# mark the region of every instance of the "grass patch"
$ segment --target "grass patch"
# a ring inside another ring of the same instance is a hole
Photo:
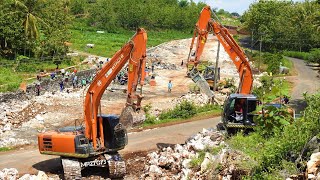
[[[145,122],[144,122],[142,126],[145,127],[155,126],[157,125],[171,123],[180,123],[178,122],[197,120],[205,118],[211,118],[209,117],[220,115],[222,110],[220,106],[208,104],[201,107],[200,106],[196,106],[191,103],[187,101],[186,101],[188,105],[177,105],[175,108],[161,113],[158,118],[154,116],[149,114],[149,110],[151,109],[151,105],[144,106],[144,110],[146,113],[147,118]],[[186,108],[186,106],[189,111],[191,106],[191,111],[192,113],[187,116],[186,117],[185,110],[180,109],[182,108]],[[184,115],[181,117],[177,117],[181,115]]]
[[[6,147],[0,147],[0,152],[4,152],[12,150],[14,148]]]
[[[202,112],[197,114],[192,117],[184,119],[185,118],[179,118],[169,119],[157,120],[153,115],[153,118],[149,119],[148,119],[143,123],[142,127],[150,127],[163,124],[172,123],[186,122],[196,120],[200,120],[206,118],[212,118],[213,116],[217,116],[221,115],[221,109],[216,109],[218,110],[213,110],[205,112]]]
[[[46,60],[32,59],[26,58],[18,61],[14,60],[12,60],[0,59],[0,92],[3,92],[14,91],[18,89],[21,83],[22,82],[32,83],[35,80],[31,78],[36,78],[37,74],[42,71],[47,72],[51,72],[55,70],[57,65],[55,64],[54,60],[50,59],[51,60]],[[73,59],[69,59],[61,60],[61,64],[59,64],[59,69],[64,68],[72,66],[80,62],[79,58],[71,58]]]
[[[0,92],[13,91],[17,89],[22,81],[22,77],[18,74],[12,71],[11,69],[7,68],[0,67]]]
[[[108,57],[112,57],[114,54],[116,52],[132,37],[135,31],[123,31],[119,33],[96,33],[96,31],[91,31],[71,30],[71,44],[72,42],[71,48],[75,50],[83,51],[88,53],[100,56]],[[191,38],[192,34],[179,31],[171,30],[166,31],[147,31],[148,36],[148,40],[147,45],[149,47],[155,46],[168,41],[187,38]],[[94,48],[86,48],[86,44],[95,44]]]

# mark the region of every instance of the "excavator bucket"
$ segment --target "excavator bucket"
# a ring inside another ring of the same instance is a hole
[[[128,129],[129,128],[131,128],[140,125],[146,120],[146,116],[144,111],[142,110],[136,111],[130,106],[126,106],[122,111],[122,112],[120,116],[120,123],[122,123],[122,125]]]
[[[191,79],[193,80],[203,93],[207,95],[209,97],[207,98],[211,98],[215,96],[214,95],[213,91],[210,90],[210,87],[208,83],[204,78],[197,70],[194,69],[189,72],[190,74]]]

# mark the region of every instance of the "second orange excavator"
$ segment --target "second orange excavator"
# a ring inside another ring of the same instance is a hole
[[[146,52],[147,34],[143,28],[137,30],[136,34],[126,43],[96,75],[87,91],[84,103],[84,120],[85,126],[77,126],[61,128],[56,131],[45,132],[38,135],[38,142],[39,150],[41,154],[57,155],[61,156],[65,179],[81,179],[81,170],[87,167],[94,166],[105,167],[109,169],[109,177],[114,178],[120,178],[124,176],[126,172],[125,162],[117,152],[124,148],[128,142],[127,131],[118,116],[112,115],[102,115],[101,108],[101,98],[105,90],[127,62],[128,64],[128,79],[127,100],[126,107],[129,107],[135,113],[140,110],[140,105],[142,98],[142,87],[144,84],[146,60]],[[136,93],[136,89],[140,83],[140,93]]]
[[[253,76],[250,65],[248,59],[243,51],[233,38],[232,36],[224,26],[212,18],[212,12],[209,5],[202,9],[195,29],[193,38],[191,43],[190,50],[187,63],[193,65],[196,73],[197,71],[197,67],[200,62],[200,58],[202,54],[206,42],[209,34],[211,32],[216,36],[218,40],[222,45],[230,57],[236,68],[239,74],[240,79],[240,83],[237,90],[236,94],[231,94],[227,99],[224,104],[224,108],[222,116],[223,125],[227,128],[249,128],[254,126],[253,119],[254,114],[251,113],[255,111],[258,103],[259,102],[256,96],[251,93],[253,81]],[[194,58],[190,58],[192,49],[195,41],[195,38],[197,38],[196,49]],[[190,74],[194,74],[191,70]]]

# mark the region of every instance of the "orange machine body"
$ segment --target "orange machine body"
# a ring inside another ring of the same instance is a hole
[[[56,131],[51,131],[39,135],[38,137],[38,141],[39,151],[42,152],[46,152],[46,154],[53,154],[58,155],[62,153],[63,154],[76,154],[75,147],[75,143],[74,143],[76,135],[72,132],[57,133]]]
[[[146,52],[147,34],[145,30],[140,27],[135,34],[111,59],[108,63],[104,65],[100,71],[96,75],[89,87],[84,102],[84,116],[85,128],[76,129],[71,129],[64,131],[55,131],[42,133],[38,135],[39,151],[44,154],[54,154],[64,156],[78,157],[83,158],[107,152],[114,152],[120,149],[123,149],[127,142],[127,136],[125,128],[119,122],[119,118],[111,115],[106,116],[101,114],[100,100],[105,90],[116,76],[127,63],[128,65],[128,88],[127,92],[128,96],[126,105],[133,105],[140,106],[141,98],[142,94],[136,94],[136,89],[139,83],[141,87],[141,90],[144,83],[146,60]],[[137,97],[137,103],[133,102]]]

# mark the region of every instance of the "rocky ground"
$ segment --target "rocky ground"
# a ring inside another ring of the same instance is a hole
[[[39,96],[28,96],[27,100],[10,99],[5,102],[0,102],[0,148],[7,147],[17,147],[30,144],[35,146],[37,142],[37,133],[52,129],[56,129],[60,127],[82,123],[83,117],[83,102],[85,94],[85,88],[78,88],[76,89],[69,89],[69,92],[48,91]],[[195,86],[190,78],[186,77],[186,67],[181,65],[182,59],[185,64],[192,39],[176,40],[148,49],[147,53],[148,57],[148,66],[155,63],[155,70],[153,74],[155,76],[156,86],[145,85],[143,89],[144,94],[143,105],[150,104],[152,108],[151,112],[155,115],[162,111],[175,106],[183,100],[193,100],[196,104],[201,105],[208,103],[208,98],[200,93],[190,93],[190,86]],[[201,139],[213,146],[218,146],[224,144],[221,135],[216,132],[207,131],[202,134],[198,135],[197,139],[191,139],[184,145],[177,145],[173,147],[167,147],[157,152],[161,155],[155,155],[155,153],[141,152],[126,155],[129,169],[129,177],[148,179],[158,177],[160,172],[166,174],[168,178],[183,178],[190,174],[197,178],[201,178],[205,169],[193,169],[186,164],[191,159],[197,156],[198,145],[192,144]],[[126,97],[125,90],[126,87],[113,83],[104,94],[102,98],[102,112],[108,114],[119,114],[124,106]],[[236,84],[239,80],[235,67],[228,55],[222,48],[220,54],[221,79],[228,78],[235,78]],[[208,60],[210,63],[215,64],[217,44],[215,37],[209,37],[201,59]],[[216,97],[221,103],[230,91],[222,88],[216,93]],[[171,93],[167,93],[167,84],[170,79],[173,83],[173,89]],[[217,161],[222,161],[223,157],[222,156],[206,156],[206,158]],[[145,167],[130,166],[140,161],[147,162]],[[1,174],[14,174],[14,170],[3,170]],[[170,158],[170,162],[161,162],[164,157]],[[226,148],[222,153],[230,152]],[[142,170],[135,174],[136,169]],[[142,171],[145,173],[141,176]]]
[[[184,180],[191,179],[221,179],[225,180],[240,179],[246,176],[249,176],[255,161],[238,151],[230,149],[224,141],[224,135],[214,129],[204,129],[188,139],[184,144],[165,145],[156,151],[127,153],[124,157],[126,161],[127,173],[124,179],[129,180],[137,179],[142,180],[165,179],[180,179]],[[27,174],[21,174],[14,168],[5,168],[0,171],[0,180],[57,180],[63,177],[62,172],[45,173],[40,170],[37,175]],[[320,175],[320,171],[319,167],[320,161],[320,152],[311,155],[310,159],[307,164],[306,174],[292,175],[286,179],[289,180],[304,179],[306,176],[309,179],[319,179]],[[85,169],[82,173],[83,179],[109,179],[105,174],[105,170],[101,169],[97,170],[89,169]]]
[[[47,129],[55,129],[62,126],[75,124],[76,119],[78,123],[82,122],[83,112],[82,107],[85,94],[85,89],[69,89],[70,92],[47,91],[40,96],[30,96],[27,100],[11,99],[8,101],[0,103],[0,147],[12,147],[36,143],[36,134]],[[194,101],[197,105],[202,105],[208,102],[208,98],[204,95],[190,93],[190,86],[194,86],[190,78],[186,78],[186,67],[181,65],[182,60],[186,61],[191,39],[186,39],[182,40],[176,40],[148,49],[148,66],[150,67],[152,63],[156,64],[154,74],[156,78],[156,86],[145,85],[143,89],[144,95],[143,105],[150,104],[152,107],[152,112],[157,113],[173,107],[180,102],[185,99]],[[103,113],[114,114],[119,114],[125,103],[126,95],[123,90],[127,87],[114,84],[112,84],[105,93],[102,99],[102,109]],[[237,78],[238,75],[231,60],[223,49],[220,53],[221,73],[221,78],[233,77]],[[202,59],[215,63],[217,40],[213,37],[209,37]],[[222,93],[217,93],[217,97],[222,103],[229,90],[222,90]],[[173,83],[173,88],[172,93],[167,93],[167,84],[170,79]],[[94,64],[91,60],[96,58],[90,57],[91,61],[85,60],[87,62]]]

